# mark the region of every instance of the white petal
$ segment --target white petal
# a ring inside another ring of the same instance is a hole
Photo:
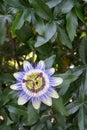
[[[27,61],[24,61],[23,64],[24,71],[28,72],[28,71],[33,69],[32,65]]]
[[[55,69],[53,68],[49,68],[51,69],[47,69],[46,72],[47,74],[51,76],[52,75],[55,73]]]
[[[35,101],[32,101],[32,104],[35,109],[39,109],[40,107],[41,101],[39,100]]]
[[[51,77],[50,80],[50,85],[52,86],[56,86],[60,85],[63,81],[63,79],[59,77]]]
[[[45,66],[44,61],[41,60],[41,62],[40,60],[36,67],[36,69],[43,69],[41,70],[45,69]]]
[[[12,75],[19,81],[21,81],[23,79],[24,75],[24,73],[22,72],[17,72]]]
[[[22,96],[21,95],[18,99],[18,105],[24,105],[28,100]]]
[[[50,95],[51,97],[55,98],[59,98],[59,95],[58,94],[54,89]]]
[[[48,97],[49,98],[43,98],[42,102],[47,105],[50,106],[52,105],[52,99]]]
[[[10,86],[11,89],[16,90],[22,90],[22,84],[18,83],[16,84],[14,84]]]

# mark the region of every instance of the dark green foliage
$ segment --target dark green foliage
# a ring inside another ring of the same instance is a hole
[[[87,0],[0,0],[0,116],[3,116],[4,120],[0,120],[0,130],[60,130],[87,130],[87,53],[86,55],[87,47]],[[56,71],[54,76],[59,76],[63,78],[63,82],[60,86],[56,88],[60,96],[60,99],[53,99],[52,107],[49,107],[43,104],[42,104],[40,109],[36,110],[32,107],[31,102],[26,104],[23,106],[18,106],[17,103],[18,94],[17,91],[13,91],[10,89],[10,85],[15,83],[15,79],[12,76],[14,72],[22,70],[22,66],[23,60],[27,60],[26,59],[32,63],[36,61],[37,62],[40,60],[44,60],[47,68],[54,67]],[[33,52],[33,56],[31,56],[31,52]]]

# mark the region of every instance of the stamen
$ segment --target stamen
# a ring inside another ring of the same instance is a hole
[[[35,79],[35,81],[38,77],[42,77],[44,75],[41,73],[39,73]]]
[[[27,88],[31,91],[36,93],[44,88],[45,84],[45,80],[43,76],[43,73],[32,73],[31,75],[27,75],[27,79],[25,79],[27,80],[23,79],[23,83],[26,83]]]

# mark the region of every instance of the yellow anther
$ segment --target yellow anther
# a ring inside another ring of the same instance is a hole
[[[40,73],[32,73],[31,75],[27,75],[26,81],[27,79],[26,86],[32,91],[38,91],[42,89],[43,87],[43,83],[44,85],[43,81],[43,77],[38,74]]]

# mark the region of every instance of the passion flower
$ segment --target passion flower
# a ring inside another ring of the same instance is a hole
[[[23,67],[24,71],[20,72],[17,72],[12,75],[17,79],[17,83],[10,86],[11,89],[20,91],[18,100],[18,104],[21,105],[22,105],[28,102],[29,101],[31,101],[33,106],[35,109],[39,109],[41,104],[41,102],[42,102],[47,105],[50,106],[52,105],[52,99],[50,98],[59,98],[59,96],[56,90],[55,91],[55,86],[56,86],[60,85],[63,81],[64,80],[60,77],[54,77],[53,74],[55,73],[55,69],[54,68],[46,69],[46,67],[44,61],[39,61],[39,63],[35,66],[31,65],[28,61],[24,61],[23,63]]]

